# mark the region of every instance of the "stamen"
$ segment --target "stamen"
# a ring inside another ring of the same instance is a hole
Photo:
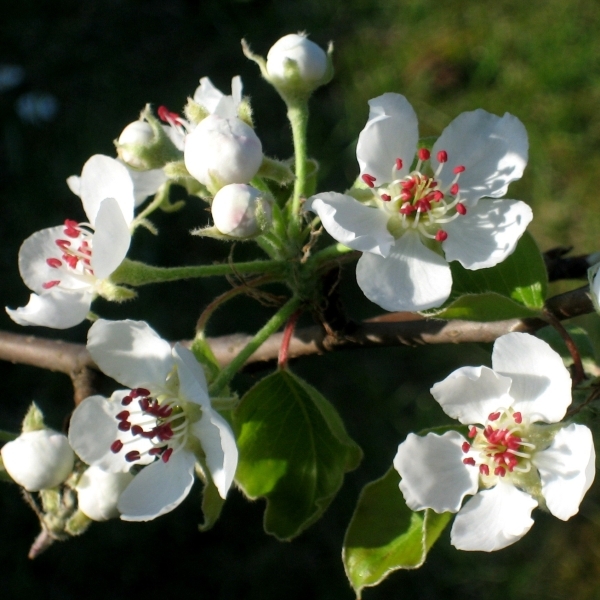
[[[430,157],[430,152],[428,149],[424,148],[420,148],[417,153],[419,160],[424,161],[428,160]]]
[[[497,466],[494,471],[494,475],[502,477],[504,477],[506,473],[506,469],[504,467],[500,466]]]
[[[460,203],[457,203],[456,205],[456,209],[457,213],[464,216],[467,212],[467,209],[464,204]]]
[[[463,463],[467,465],[474,466],[476,465],[475,459],[471,457],[463,459]]]
[[[518,424],[521,424],[522,422],[522,413],[518,412],[513,413],[513,417],[514,421]]]
[[[461,447],[463,452],[467,453],[471,449],[471,445],[467,442],[464,442]]]
[[[500,411],[495,413],[491,413],[488,417],[488,420],[493,421],[498,420],[501,415]]]
[[[395,165],[397,171],[400,171],[403,167],[403,162],[400,158],[396,158]]]
[[[58,268],[63,265],[62,264],[62,263],[59,259],[55,258],[48,258],[46,261],[47,265],[52,268]]]
[[[117,414],[115,418],[120,421],[126,421],[129,417],[130,416],[130,412],[126,410],[124,410]]]
[[[391,196],[387,194],[381,194],[381,199],[386,202],[392,201],[391,200]]]
[[[461,166],[456,166],[453,170],[454,174],[459,174],[465,171],[466,170],[465,166],[459,165]]]
[[[123,442],[120,440],[116,440],[111,444],[110,448],[113,453],[118,453],[123,447]]]
[[[60,284],[60,280],[51,280],[53,281],[49,281],[42,284],[43,289],[50,289],[55,286]]]
[[[486,464],[481,464],[479,467],[480,474],[487,476],[489,476],[489,466]]]
[[[435,234],[435,239],[437,242],[441,242],[445,241],[448,237],[448,233],[441,229]]]
[[[127,395],[122,399],[121,403],[123,406],[127,406],[133,401],[133,397],[131,395]]]
[[[162,454],[161,458],[165,464],[166,463],[169,461],[169,460],[173,452],[173,448],[169,448]]]
[[[457,195],[459,191],[459,187],[457,183],[455,183],[451,186],[450,191],[450,193],[455,196]]]
[[[470,438],[475,438],[478,432],[477,428],[474,426],[472,426],[469,431],[468,436]]]
[[[134,462],[140,460],[141,456],[140,452],[136,450],[128,452],[125,456],[125,460],[129,462]]]
[[[375,187],[375,183],[376,179],[374,176],[367,174],[363,174],[361,178],[369,188],[371,188]]]
[[[440,150],[437,154],[437,158],[438,162],[443,163],[447,162],[448,158],[447,152],[444,150]]]
[[[126,421],[121,421],[118,426],[118,429],[125,432],[130,430],[132,425],[131,424],[130,422]]]

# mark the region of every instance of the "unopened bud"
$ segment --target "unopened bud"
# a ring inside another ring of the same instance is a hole
[[[267,55],[267,70],[270,77],[276,79],[285,80],[295,76],[307,83],[312,83],[320,82],[325,76],[328,65],[327,55],[323,49],[302,34],[290,34],[281,38],[272,46]]]
[[[263,157],[261,142],[252,128],[238,118],[224,118],[213,114],[205,118],[185,139],[184,159],[186,168],[192,176],[213,192],[228,184],[235,183],[247,183],[253,178],[261,165]]]
[[[92,465],[82,475],[76,488],[78,497],[79,510],[94,521],[105,521],[119,516],[117,505],[120,495],[133,479],[133,475],[126,473],[112,473],[104,471],[98,467]]]
[[[222,188],[214,197],[211,209],[215,226],[221,233],[238,238],[247,238],[258,234],[267,229],[271,221],[271,204],[264,194],[252,186],[244,184],[231,184]]]
[[[138,145],[148,145],[153,142],[154,136],[152,128],[147,122],[138,120],[129,124],[124,128],[117,141],[120,158],[126,163],[135,168],[144,168],[144,164],[133,149]]]
[[[72,471],[74,463],[74,454],[65,436],[50,429],[41,430],[22,433],[19,437],[3,446],[0,451],[5,469],[13,480],[30,492],[56,487],[66,479]]]

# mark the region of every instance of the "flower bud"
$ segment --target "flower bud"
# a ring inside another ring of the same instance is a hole
[[[186,167],[191,175],[214,192],[229,183],[248,183],[257,172],[263,159],[261,142],[252,128],[237,118],[224,118],[213,114],[205,118],[185,139],[184,159]]]
[[[112,473],[104,471],[98,467],[92,465],[81,476],[77,488],[79,510],[94,521],[105,521],[119,516],[117,505],[120,495],[133,479],[133,475],[129,473]]]
[[[242,238],[251,237],[260,233],[269,226],[271,219],[271,204],[264,194],[252,186],[244,184],[231,184],[224,187],[215,195],[211,209],[216,228],[222,233],[233,237]]]
[[[122,147],[119,153],[121,160],[135,168],[144,168],[143,163],[132,148],[138,145],[148,145],[153,142],[154,136],[152,128],[147,122],[138,120],[129,124],[124,128],[117,141],[118,147]]]
[[[295,75],[306,83],[313,84],[322,81],[327,71],[328,63],[327,56],[324,50],[305,36],[301,34],[290,34],[281,38],[272,46],[267,55],[267,61],[266,68],[270,78],[284,80],[289,79]]]
[[[30,492],[56,487],[66,479],[72,471],[74,463],[74,454],[65,436],[51,429],[24,432],[16,439],[4,445],[0,451],[4,466],[13,480]]]

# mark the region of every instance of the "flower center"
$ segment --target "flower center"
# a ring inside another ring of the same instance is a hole
[[[464,464],[478,467],[480,475],[484,484],[492,485],[496,477],[504,477],[508,474],[514,473],[528,473],[531,468],[531,458],[537,447],[528,441],[524,436],[526,429],[521,413],[512,411],[512,409],[499,409],[489,415],[484,428],[470,426],[468,437],[473,441],[463,443],[462,450],[470,456],[462,460]]]
[[[430,167],[431,176],[422,172],[424,168],[430,161],[430,151],[422,147],[417,153],[417,163],[414,171],[401,179],[395,176],[403,167],[402,159],[396,159],[392,174],[392,182],[386,186],[379,187],[376,191],[382,207],[400,222],[399,233],[410,228],[416,229],[425,237],[442,243],[448,238],[448,234],[442,226],[467,213],[467,209],[460,199],[459,177],[465,170],[465,166],[456,166],[453,170],[454,176],[450,183],[444,187],[440,185],[438,178],[448,160],[448,153],[442,149],[436,154],[439,165],[435,171]],[[376,178],[365,173],[361,178],[371,189],[376,187]]]
[[[116,415],[119,431],[130,432],[133,437],[125,442],[119,439],[115,440],[110,447],[112,452],[118,453],[126,449],[125,460],[132,463],[138,462],[145,456],[160,457],[166,464],[173,454],[186,446],[188,425],[186,416],[178,404],[176,398],[166,396],[159,399],[152,398],[149,390],[142,388],[136,388],[121,400],[121,404],[127,408]],[[134,448],[144,439],[143,450]],[[137,399],[137,406],[133,403]]]
[[[46,259],[46,264],[57,272],[57,277],[42,284],[43,289],[50,289],[61,284],[61,276],[67,275],[88,284],[93,283],[95,277],[91,267],[92,245],[92,239],[93,233],[89,224],[66,219],[64,223],[63,237],[54,241],[62,253],[60,259],[54,256]]]

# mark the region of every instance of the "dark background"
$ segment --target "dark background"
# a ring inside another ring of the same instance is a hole
[[[501,115],[508,110],[525,122],[531,141],[530,164],[522,181],[512,185],[508,196],[530,202],[536,215],[531,229],[543,249],[565,243],[580,252],[597,251],[600,130],[600,10],[595,2],[554,0],[465,2],[458,0],[347,0],[343,3],[328,0],[168,1],[105,0],[67,1],[24,0],[3,6],[0,27],[0,64],[22,66],[25,76],[19,86],[0,92],[0,288],[4,305],[23,306],[29,295],[18,274],[16,258],[21,241],[33,232],[71,218],[84,219],[79,199],[66,188],[65,177],[79,173],[86,159],[94,153],[115,154],[112,142],[148,101],[179,111],[205,74],[227,94],[232,76],[240,74],[254,109],[257,131],[268,155],[286,159],[292,152],[284,105],[239,50],[242,36],[262,55],[283,34],[305,30],[322,46],[335,41],[336,79],[313,97],[309,141],[312,156],[321,162],[322,188],[342,190],[356,177],[354,142],[367,117],[367,100],[389,90],[406,94],[420,116],[422,135],[437,135],[459,112],[481,107]],[[344,532],[361,487],[385,472],[406,433],[445,419],[427,389],[461,364],[481,364],[489,359],[489,348],[439,347],[348,352],[300,360],[292,367],[333,401],[366,456],[360,468],[351,474],[324,518],[292,543],[279,543],[261,531],[263,502],[249,503],[232,490],[221,519],[212,531],[200,534],[195,526],[201,521],[198,486],[178,510],[146,525],[117,522],[94,524],[83,537],[56,545],[32,563],[25,557],[37,530],[35,517],[9,483],[0,488],[0,588],[5,599],[80,599],[145,597],[352,599],[340,557]],[[535,528],[518,544],[492,555],[460,553],[450,548],[446,531],[421,570],[393,574],[380,587],[364,592],[365,599],[402,598],[419,599],[598,598],[600,542],[598,492],[591,490],[579,514],[566,524],[537,511]],[[167,339],[190,338],[197,315],[215,294],[228,288],[227,281],[205,280],[141,289],[139,301],[118,307],[97,300],[93,310],[108,318],[144,318]],[[226,258],[230,249],[221,243],[191,237],[185,232],[206,222],[207,214],[200,200],[190,200],[180,213],[152,216],[161,233],[157,239],[144,230],[136,238],[131,256],[159,265],[207,263]],[[36,400],[58,430],[72,407],[72,392],[66,376],[0,362],[1,400],[0,429],[16,430],[30,400]],[[251,299],[236,299],[211,320],[210,335],[255,331],[271,313]],[[356,291],[352,266],[345,271],[342,294],[351,317],[360,318],[379,312]],[[23,96],[50,94],[59,106],[53,118],[19,116],[16,107]],[[83,342],[87,324],[64,332],[18,326],[0,314],[0,329]],[[242,375],[238,389],[243,390],[268,370]],[[235,257],[253,256],[254,250],[237,245]]]

